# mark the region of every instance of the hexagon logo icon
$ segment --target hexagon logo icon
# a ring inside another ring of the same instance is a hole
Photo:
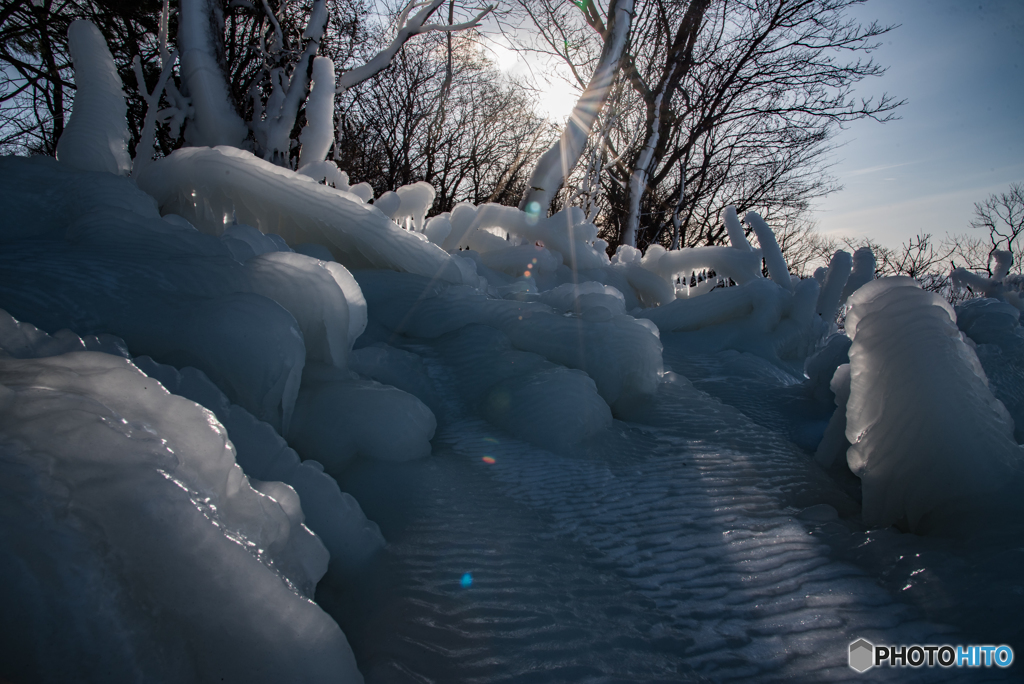
[[[859,673],[863,673],[873,666],[874,654],[874,645],[862,638],[850,644],[849,649],[849,666]]]

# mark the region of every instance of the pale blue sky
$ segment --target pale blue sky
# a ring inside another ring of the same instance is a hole
[[[893,247],[920,232],[937,236],[968,231],[974,204],[1024,178],[1024,0],[871,0],[856,10],[856,18],[902,25],[883,39],[884,44],[873,56],[890,70],[882,77],[863,82],[858,90],[866,96],[886,91],[908,102],[900,111],[901,120],[882,125],[869,121],[857,122],[841,133],[833,172],[846,188],[821,202],[814,216],[823,232],[868,237]]]
[[[937,237],[969,231],[974,203],[1007,189],[1011,183],[1024,180],[1024,0],[870,0],[852,9],[851,16],[865,24],[876,18],[881,23],[900,25],[880,40],[882,46],[871,55],[889,70],[884,76],[862,81],[857,94],[866,97],[888,93],[907,102],[898,112],[900,119],[883,125],[873,121],[857,121],[839,133],[831,171],[845,188],[818,202],[813,217],[821,231],[843,236],[868,237],[892,248],[922,232]],[[555,120],[564,120],[579,94],[556,75],[561,66],[531,57],[532,69],[522,55],[503,47],[501,37],[492,33],[484,38],[485,49],[505,72],[534,77],[540,91],[540,110]]]

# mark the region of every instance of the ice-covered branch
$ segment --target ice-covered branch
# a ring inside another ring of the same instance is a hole
[[[389,45],[364,64],[348,71],[338,79],[337,90],[340,93],[374,76],[389,67],[397,53],[406,42],[414,36],[433,31],[449,32],[478,27],[483,18],[493,10],[494,6],[487,6],[471,20],[457,24],[444,25],[440,24],[423,24],[445,0],[432,0],[420,3],[410,0],[399,16],[397,34]],[[409,12],[418,7],[423,8],[409,20]]]
[[[147,106],[147,111],[133,163],[132,177],[136,177],[141,170],[152,161],[154,150],[154,139],[158,120],[165,119],[170,115],[178,114],[177,108],[159,110],[159,102],[172,73],[174,64],[177,59],[177,51],[169,54],[164,61],[163,68],[158,80],[152,92],[147,92],[140,56],[136,56],[132,62],[140,92]]]
[[[312,75],[313,83],[306,107],[306,124],[300,136],[302,146],[300,151],[299,168],[325,160],[328,152],[334,141],[333,122],[334,98],[334,84],[335,78],[333,61],[327,57],[316,57],[313,63]]]
[[[309,64],[315,58],[326,27],[328,16],[325,0],[315,1],[302,37],[307,40],[304,51],[295,64],[287,81],[282,68],[272,70],[273,91],[267,106],[266,119],[253,125],[264,149],[263,155],[266,160],[282,164],[288,157],[290,146],[290,136],[295,124],[300,107],[307,94],[309,86]]]
[[[69,49],[73,62],[77,90],[70,119],[57,144],[56,155],[61,162],[82,170],[103,171],[125,176],[130,173],[132,163],[128,153],[129,134],[126,117],[127,109],[123,92],[123,87],[111,54],[99,29],[88,20],[76,20],[68,28]]]
[[[572,112],[559,140],[541,156],[530,178],[520,204],[520,209],[525,210],[535,203],[537,211],[546,213],[555,193],[575,166],[608,96],[629,36],[633,9],[633,0],[614,0],[608,14],[611,18],[608,38],[605,43],[600,60],[589,83]]]
[[[181,0],[178,33],[178,46],[181,57],[181,79],[191,99],[194,110],[186,130],[186,139],[191,145],[202,146],[228,145],[238,147],[247,136],[247,128],[231,102],[224,73],[220,65],[215,47],[218,28],[215,24],[213,0]]]

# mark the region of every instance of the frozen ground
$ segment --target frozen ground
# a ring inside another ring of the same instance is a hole
[[[447,420],[442,420],[432,459],[400,468],[368,466],[352,473],[343,483],[381,523],[390,543],[368,575],[369,591],[347,589],[328,578],[316,598],[341,621],[368,682],[466,681],[489,682],[853,681],[862,678],[846,665],[847,644],[861,636],[880,643],[1022,642],[1017,616],[1024,605],[1018,576],[1007,570],[1023,559],[1020,546],[940,542],[891,531],[869,531],[854,520],[825,520],[819,504],[853,505],[781,431],[761,427],[733,407],[684,386],[666,386],[645,423],[616,422],[609,433],[562,456],[513,439],[466,415],[450,391],[445,394],[446,369],[434,360],[430,371],[445,397]],[[1013,673],[902,669],[870,672],[872,680],[1014,681]],[[746,399],[719,392],[748,411],[793,389],[778,377],[758,382],[746,374]],[[705,368],[698,385],[721,388],[734,354],[696,358],[688,369]],[[797,422],[782,404],[777,420]],[[464,573],[471,573],[472,585],[461,586]],[[413,347],[430,360],[429,348]]]

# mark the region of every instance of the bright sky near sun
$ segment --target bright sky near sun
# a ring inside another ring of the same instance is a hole
[[[871,121],[856,122],[840,133],[832,171],[844,189],[818,202],[814,216],[822,232],[854,237],[868,237],[892,248],[921,232],[936,236],[969,231],[974,204],[1024,178],[1024,0],[869,0],[850,15],[865,24],[876,18],[880,23],[901,25],[881,39],[882,45],[872,56],[889,70],[884,76],[860,83],[857,94],[866,98],[886,92],[908,102],[897,112],[901,119],[884,125]],[[552,119],[563,122],[580,94],[542,62],[523,57],[502,44],[499,36],[484,39],[486,48],[502,70],[514,75],[532,75],[540,90],[538,110]]]

